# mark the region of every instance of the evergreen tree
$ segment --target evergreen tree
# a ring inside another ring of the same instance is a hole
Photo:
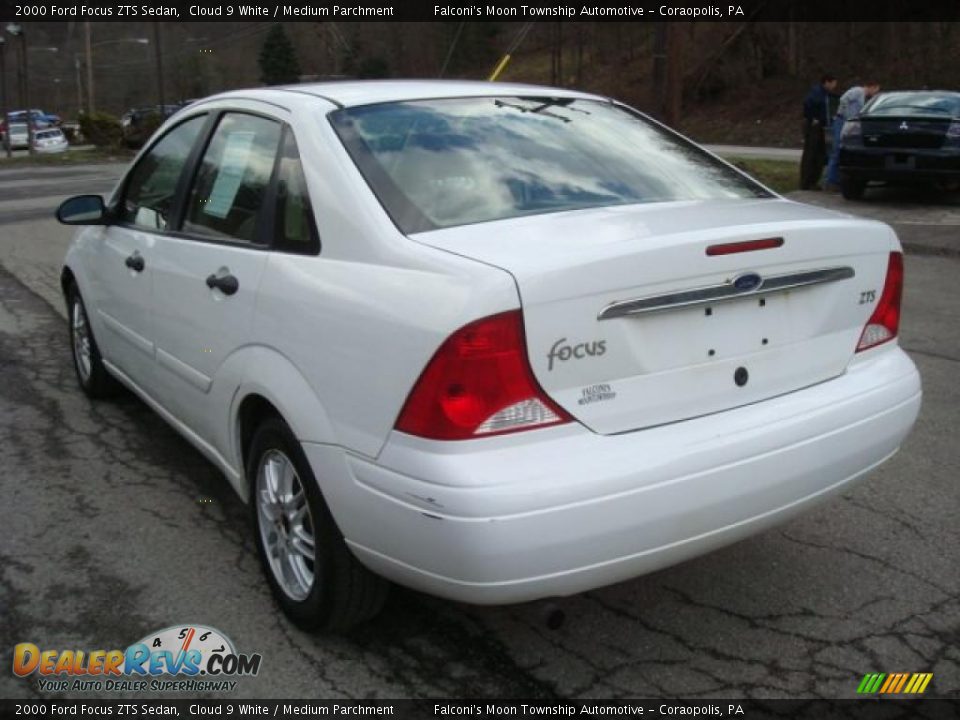
[[[265,39],[259,55],[259,64],[261,71],[261,82],[267,85],[275,85],[296,83],[300,74],[300,68],[295,49],[281,24],[276,24],[271,29]]]

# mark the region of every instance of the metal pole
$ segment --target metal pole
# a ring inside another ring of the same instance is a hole
[[[20,33],[22,53],[23,69],[24,91],[24,105],[27,115],[28,153],[31,156],[35,154],[34,143],[34,120],[30,106],[29,84],[28,63],[28,55],[25,30]]]
[[[159,111],[161,116],[165,116],[165,107],[163,73],[161,44],[160,33],[160,23],[158,22],[153,24],[156,63],[159,104]]]
[[[4,124],[6,138],[5,149],[7,158],[12,157],[12,150],[11,143],[9,139],[10,125],[8,111],[8,103],[5,62],[5,41],[0,37],[0,95],[2,95],[0,102]]]
[[[85,45],[86,53],[87,75],[88,110],[91,115],[95,112],[94,93],[94,84],[91,43],[91,30],[90,21],[85,21]]]
[[[78,117],[83,114],[82,83],[81,82],[81,73],[79,56],[75,54],[75,68],[76,74],[77,96],[78,107],[77,112]]]
[[[20,46],[14,46],[13,50],[14,52],[17,64],[16,80],[17,84],[17,101],[23,109],[25,106],[24,95],[23,72],[23,66]]]

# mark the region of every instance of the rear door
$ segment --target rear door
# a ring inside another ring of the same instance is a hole
[[[219,368],[248,340],[259,283],[268,259],[267,199],[284,125],[275,117],[243,111],[226,111],[219,118],[186,193],[179,231],[157,241],[153,289],[158,373],[162,388],[160,400],[204,438],[211,438],[211,429],[224,420],[211,415],[221,405],[209,402]]]

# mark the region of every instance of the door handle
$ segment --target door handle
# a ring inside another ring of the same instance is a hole
[[[239,288],[239,283],[236,277],[230,274],[219,276],[212,274],[206,278],[206,285],[211,289],[216,288],[226,295],[232,295],[236,293]]]
[[[126,267],[131,269],[138,273],[143,271],[145,267],[145,262],[142,256],[135,252],[134,254],[126,258],[125,263]]]

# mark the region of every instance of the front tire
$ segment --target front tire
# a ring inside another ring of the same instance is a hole
[[[120,390],[120,384],[109,373],[103,363],[99,349],[95,340],[83,300],[75,283],[71,283],[67,289],[68,320],[70,327],[70,344],[74,367],[80,387],[86,395],[92,399],[100,399],[113,396]]]
[[[383,608],[389,584],[365,568],[350,552],[323,498],[311,468],[296,437],[281,419],[271,416],[260,425],[252,438],[246,471],[251,490],[251,507],[259,556],[274,597],[286,615],[299,627],[306,630],[343,631],[375,616]]]

